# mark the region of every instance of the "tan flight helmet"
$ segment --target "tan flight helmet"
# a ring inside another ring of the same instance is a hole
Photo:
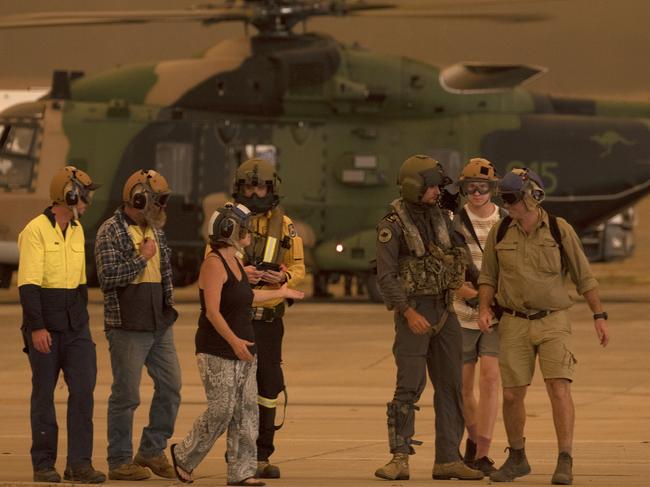
[[[62,205],[73,207],[77,205],[81,199],[87,204],[91,204],[92,192],[101,186],[93,182],[89,175],[73,166],[65,166],[56,173],[52,179],[50,186],[50,197],[53,202]]]
[[[496,188],[499,178],[493,165],[489,160],[482,158],[471,158],[467,164],[463,168],[460,175],[458,183],[459,188],[464,197],[468,195],[467,189],[470,182],[487,182],[489,185],[489,190],[486,192],[481,192],[482,195],[492,191],[493,192]]]
[[[400,187],[400,192],[401,196],[404,200],[412,203],[419,204],[427,188],[434,186],[444,187],[452,182],[450,178],[446,175],[443,167],[437,160],[425,155],[414,155],[405,160],[399,170],[397,183]]]
[[[267,160],[260,158],[253,158],[244,162],[237,168],[233,190],[233,196],[236,202],[245,205],[254,214],[260,214],[269,211],[279,203],[280,195],[279,196],[280,179],[277,174],[273,165]],[[268,190],[266,197],[260,197],[255,194],[247,198],[243,192],[244,185],[259,186],[266,185]]]
[[[171,190],[166,179],[159,173],[153,170],[146,170],[142,169],[135,172],[128,178],[123,188],[123,201],[138,210],[144,210],[152,203],[164,208],[166,206],[171,194]]]

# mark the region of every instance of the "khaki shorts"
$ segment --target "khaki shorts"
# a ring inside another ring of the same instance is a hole
[[[572,380],[574,369],[577,362],[571,349],[571,325],[566,311],[557,311],[540,320],[529,320],[504,314],[499,324],[500,349],[499,362],[503,387],[512,387],[525,386],[531,383],[535,368],[535,358],[539,355],[540,368],[544,379],[562,378]]]
[[[494,325],[492,333],[486,334],[477,329],[462,328],[463,344],[463,363],[476,363],[479,357],[484,355],[497,357],[499,354],[499,344],[498,325]]]

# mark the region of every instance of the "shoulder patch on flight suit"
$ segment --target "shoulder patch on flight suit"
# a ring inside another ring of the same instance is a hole
[[[397,216],[395,213],[390,213],[384,217],[383,220],[392,223],[396,222],[398,217]]]
[[[289,237],[294,238],[297,236],[297,231],[296,233],[295,227],[293,223],[289,223],[288,226],[288,231]]]
[[[382,243],[386,243],[390,241],[392,237],[392,232],[389,228],[383,227],[385,228],[380,229],[378,233],[378,241]]]

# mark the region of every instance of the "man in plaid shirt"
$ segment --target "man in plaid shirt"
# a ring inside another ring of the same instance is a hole
[[[165,177],[152,170],[139,170],[128,179],[123,190],[123,204],[100,228],[96,237],[95,254],[98,277],[104,296],[105,329],[110,351],[113,381],[108,407],[108,454],[109,478],[113,480],[144,480],[150,476],[147,466],[157,475],[166,478],[174,478],[175,474],[164,453],[168,440],[172,435],[180,400],[181,377],[179,363],[173,340],[172,326],[178,315],[173,306],[172,287],[171,252],[162,229],[166,220],[165,207],[171,192]],[[154,392],[149,414],[149,423],[143,430],[137,455],[133,456],[132,435],[134,411],[140,403],[139,392],[141,373],[144,365],[154,382]]]

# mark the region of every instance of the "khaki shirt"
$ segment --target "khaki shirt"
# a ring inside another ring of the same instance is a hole
[[[304,255],[302,238],[297,235],[295,228],[291,219],[285,215],[283,218],[282,231],[282,237],[288,236],[290,239],[290,247],[285,250],[281,262],[286,268],[288,286],[294,288],[305,278],[305,272]],[[254,232],[259,235],[266,236],[271,215],[271,211],[261,215],[256,215],[251,218],[251,226]],[[257,306],[267,307],[272,308],[284,301],[281,297],[275,300],[271,300],[258,304]],[[252,286],[257,289],[274,289],[280,287],[277,285],[262,286]],[[255,264],[252,262],[247,262],[245,257],[245,265]],[[261,255],[255,257],[260,259]]]
[[[533,231],[529,236],[517,221],[512,221],[501,242],[496,243],[496,236],[500,223],[493,226],[487,239],[479,281],[479,285],[488,285],[496,289],[496,299],[501,306],[526,313],[544,310],[560,310],[569,308],[573,303],[564,285],[559,247],[550,232],[548,214],[540,209],[542,217]],[[578,293],[583,294],[599,285],[592,274],[580,241],[571,225],[562,218],[557,219],[566,258],[566,267]]]

